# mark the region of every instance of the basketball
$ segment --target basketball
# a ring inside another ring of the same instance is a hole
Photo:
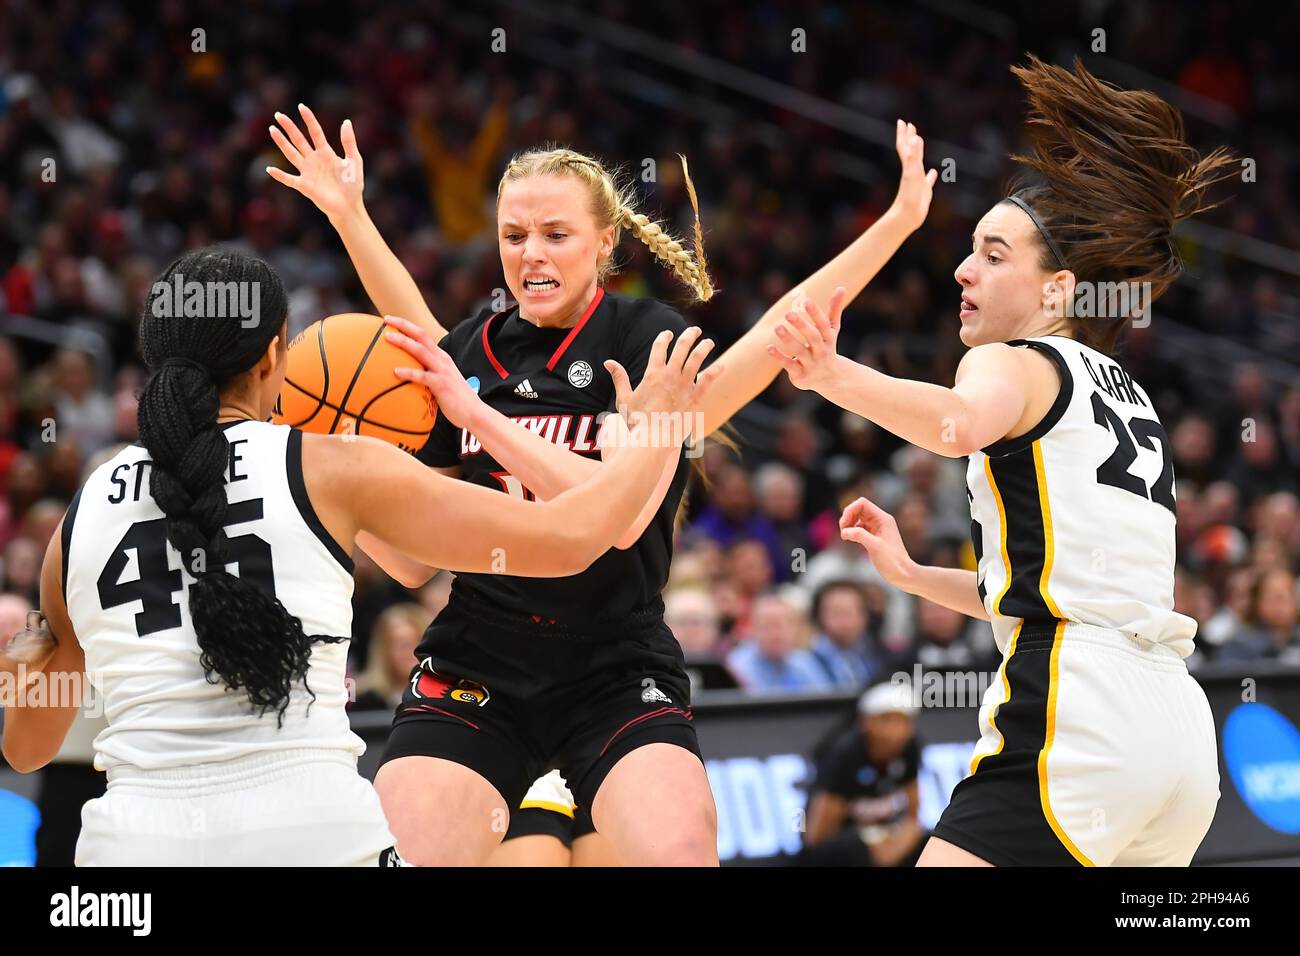
[[[387,325],[377,316],[355,313],[332,315],[309,326],[289,343],[287,375],[274,411],[273,421],[313,433],[371,435],[413,454],[423,446],[435,422],[438,410],[431,392],[424,386],[398,379],[393,370],[399,367],[419,367],[415,358],[383,338]]]

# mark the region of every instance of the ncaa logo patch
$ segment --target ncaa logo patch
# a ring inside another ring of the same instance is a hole
[[[469,387],[476,394],[478,394],[480,389],[480,379],[476,376],[471,375],[466,380]]]
[[[579,388],[583,388],[590,384],[593,378],[593,371],[591,365],[582,359],[572,362],[568,369],[567,377],[570,384]]]

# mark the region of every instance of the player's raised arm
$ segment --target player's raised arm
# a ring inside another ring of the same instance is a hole
[[[727,366],[703,407],[705,435],[711,434],[770,384],[782,368],[766,351],[776,326],[802,298],[843,306],[854,299],[895,253],[906,238],[924,222],[931,200],[938,170],[925,171],[923,159],[924,142],[912,124],[898,120],[896,127],[896,147],[902,167],[898,191],[891,207],[853,243],[773,304],[750,330],[722,354],[719,361]]]
[[[963,457],[1009,435],[1029,413],[1040,417],[1058,386],[1056,374],[1046,359],[1036,352],[1015,349],[1001,342],[976,346],[961,359],[953,387],[893,377],[839,355],[836,350],[841,315],[835,306],[825,315],[815,302],[807,301],[799,312],[791,311],[777,327],[767,349],[799,388],[813,391],[919,447],[949,457]]]
[[[363,201],[363,162],[350,118],[342,124],[340,138],[344,153],[341,158],[332,149],[318,120],[307,106],[298,104],[310,141],[288,115],[276,112],[275,117],[281,128],[270,127],[270,137],[299,172],[296,176],[274,167],[266,167],[270,177],[309,198],[327,217],[340,236],[367,293],[381,313],[409,317],[437,341],[448,331],[435,319],[412,276],[382,238],[368,214]]]

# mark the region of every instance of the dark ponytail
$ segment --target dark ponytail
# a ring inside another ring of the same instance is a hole
[[[141,353],[151,372],[139,401],[138,422],[141,441],[151,457],[150,494],[166,516],[166,537],[179,552],[186,569],[198,579],[188,590],[189,606],[206,679],[246,693],[260,715],[275,710],[281,725],[294,683],[305,680],[313,643],[343,641],[344,637],[306,636],[302,624],[277,598],[252,581],[227,572],[226,563],[231,559],[224,527],[228,505],[225,484],[230,445],[217,421],[220,405],[219,389],[254,366],[284,327],[288,300],[278,275],[262,260],[231,248],[209,247],[188,252],[170,265],[156,281],[146,301],[140,324]],[[209,293],[197,309],[190,298],[191,290],[215,290],[222,303],[253,303],[256,307],[251,317],[231,308],[217,308],[226,315],[206,314],[217,297]]]
[[[1177,222],[1214,207],[1206,201],[1212,184],[1233,175],[1235,160],[1220,147],[1203,156],[1186,142],[1180,111],[1151,92],[1122,90],[1091,75],[1076,57],[1073,71],[1045,63],[1030,54],[1028,65],[1011,67],[1029,97],[1026,131],[1030,145],[1029,154],[1011,156],[1031,172],[1011,186],[1014,197],[1029,207],[1043,238],[1040,265],[1047,270],[1069,269],[1078,281],[1150,283],[1151,303],[1161,296],[1183,270],[1172,232]],[[1076,339],[1109,353],[1131,315],[1069,320]]]

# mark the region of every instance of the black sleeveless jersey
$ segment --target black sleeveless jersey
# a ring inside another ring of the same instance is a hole
[[[599,291],[573,328],[540,328],[521,318],[517,305],[499,314],[486,309],[455,327],[440,343],[486,404],[552,442],[593,459],[601,458],[596,445],[599,414],[615,409],[615,387],[602,362],[613,358],[626,369],[634,388],[644,375],[654,338],[666,328],[680,334],[687,326],[681,315],[661,302]],[[659,509],[637,542],[627,550],[610,549],[580,574],[559,578],[534,578],[475,573],[458,573],[452,590],[468,600],[586,630],[598,625],[603,628],[661,605],[660,593],[667,581],[672,551],[673,520],[691,469],[680,459],[676,475]],[[532,499],[532,493],[482,448],[475,436],[440,417],[418,458],[432,467],[461,466],[463,478],[504,493]]]

